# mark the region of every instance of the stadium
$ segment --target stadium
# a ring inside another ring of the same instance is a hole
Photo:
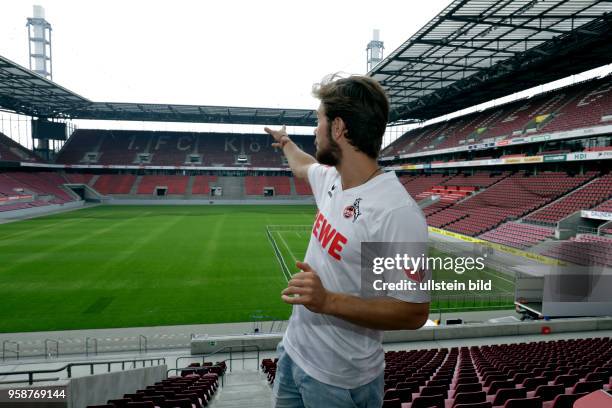
[[[34,6],[32,17],[23,14],[29,48],[26,60],[0,56],[0,407],[132,408],[271,407],[278,357],[276,349],[285,332],[293,308],[279,298],[313,241],[334,239],[317,235],[319,213],[309,180],[295,177],[283,152],[262,128],[287,126],[292,142],[314,157],[317,114],[309,105],[297,108],[292,100],[271,108],[257,103],[241,106],[223,102],[197,105],[184,101],[89,99],[52,77],[51,26],[42,7]],[[452,0],[435,10],[387,55],[377,29],[366,46],[367,70],[361,73],[378,81],[390,99],[389,121],[378,163],[385,172],[393,172],[424,214],[429,231],[428,260],[433,260],[429,319],[421,329],[383,332],[385,408],[612,407],[612,4],[608,1],[551,0],[533,1]],[[111,89],[111,76],[84,80]],[[224,69],[251,63],[236,56]],[[176,66],[167,81],[186,74]],[[157,53],[172,55],[172,49],[156,45]],[[323,66],[329,74],[343,69],[332,64]],[[470,257],[483,262],[470,266]]]

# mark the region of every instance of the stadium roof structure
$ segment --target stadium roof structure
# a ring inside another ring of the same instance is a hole
[[[54,117],[60,115],[63,111],[72,109],[77,106],[89,106],[90,101],[27,69],[5,58],[0,55],[0,107],[12,110],[16,112],[34,116]]]
[[[391,104],[390,121],[396,123],[415,122],[434,118],[536,86],[605,65],[612,62],[612,0],[455,0],[414,35],[373,68],[368,74],[379,81],[388,92]]]
[[[0,55],[0,107],[25,115],[42,118],[110,120],[178,122],[275,125],[302,126],[316,126],[316,115],[312,109],[289,109],[245,107],[129,103],[93,102],[5,58]]]

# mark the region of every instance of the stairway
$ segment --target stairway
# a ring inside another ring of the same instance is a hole
[[[132,186],[129,194],[132,195],[136,195],[138,190],[138,187],[140,183],[142,180],[142,176],[137,176],[137,177],[133,185]]]
[[[189,178],[185,192],[184,198],[190,198],[192,197],[193,185],[195,180],[194,176],[189,176]]]
[[[95,183],[100,176],[101,175],[94,175],[91,179],[88,184],[91,187],[93,187]]]
[[[244,177],[219,176],[215,185],[222,187],[223,193],[222,198],[227,199],[240,199],[245,197]]]
[[[295,181],[294,177],[290,177],[289,179],[290,181],[290,196],[295,197],[297,197],[298,196],[295,185]]]
[[[268,408],[272,406],[271,399],[271,388],[267,381],[265,374],[258,371],[233,371],[225,374],[224,385],[218,392],[209,407],[212,408],[242,408],[246,407],[253,408]]]

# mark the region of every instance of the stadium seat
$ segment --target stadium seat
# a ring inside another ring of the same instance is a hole
[[[533,393],[533,397],[540,397],[544,401],[548,401],[553,400],[556,396],[565,392],[565,388],[561,385],[539,385]]]
[[[422,388],[419,394],[421,396],[426,396],[441,395],[445,397],[446,399],[448,395],[448,391],[446,386],[444,385],[440,385],[442,386],[426,386]]]
[[[506,408],[542,408],[542,400],[537,397],[532,398],[510,399],[505,402],[503,407]]]
[[[529,378],[526,378],[522,383],[520,386],[525,389],[529,391],[533,391],[534,390],[539,386],[548,384],[548,380],[544,377],[533,377]]]
[[[397,390],[398,389],[392,388],[388,389],[386,389],[384,395],[384,400],[392,400],[398,398],[399,398],[399,394]]]
[[[572,408],[575,401],[589,394],[586,392],[579,394],[561,394],[556,396],[552,402],[547,408]]]
[[[595,391],[599,389],[602,389],[604,384],[600,379],[596,381],[588,381],[578,382],[572,387],[571,392],[573,394],[578,394],[586,392],[590,392]]]
[[[386,397],[383,401],[383,408],[402,408],[402,404],[399,398],[387,399]]]
[[[130,402],[125,406],[128,408],[155,408],[155,404],[153,402],[149,401],[141,401],[137,402]],[[162,407],[165,408],[167,407]]]
[[[515,388],[515,385],[513,381],[509,380],[500,380],[496,381],[492,381],[491,386],[487,389],[487,394],[490,395],[495,395],[498,391],[498,390],[511,388]]]
[[[454,407],[452,408],[491,408],[492,406],[490,402],[485,401],[485,402],[472,403],[460,404],[454,405]]]
[[[397,389],[398,397],[402,403],[404,403],[411,402],[413,393],[411,389],[407,388],[399,388],[401,389]]]
[[[500,406],[504,405],[507,400],[512,399],[520,399],[527,398],[527,392],[525,389],[515,388],[502,388],[497,391],[494,396],[492,400],[493,406]]]
[[[410,408],[445,408],[445,399],[443,395],[433,395],[431,396],[419,396],[414,398]]]
[[[475,383],[460,384],[454,389],[453,393],[453,397],[460,393],[471,392],[481,391],[482,389],[482,385],[479,381]]]
[[[597,372],[592,372],[587,374],[585,378],[584,377],[585,381],[602,381],[605,385],[609,380],[611,376],[610,376],[609,372],[599,372],[595,371]]]
[[[453,407],[459,404],[478,403],[482,402],[486,402],[486,393],[483,391],[476,391],[474,392],[465,392],[457,394],[454,398]]]
[[[555,385],[559,384],[564,386],[565,387],[569,387],[574,385],[579,379],[578,375],[572,374],[563,374],[565,375],[560,375],[555,378],[554,383]]]
[[[142,398],[143,403],[144,402],[148,402],[149,401],[154,403],[156,407],[161,407],[162,403],[165,401],[165,397],[157,395],[147,395]]]
[[[117,408],[123,408],[127,406],[127,403],[132,402],[132,400],[128,398],[124,398],[122,399],[118,399],[108,400],[107,402],[108,404],[116,407]]]

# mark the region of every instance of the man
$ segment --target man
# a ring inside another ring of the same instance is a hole
[[[295,176],[309,179],[318,209],[304,262],[295,263],[301,271],[294,275],[281,295],[282,301],[294,305],[291,318],[282,342],[277,349],[280,353],[273,393],[274,407],[381,407],[383,398],[384,353],[382,347],[382,330],[417,329],[426,322],[429,310],[429,295],[418,290],[387,292],[385,297],[360,297],[362,277],[360,259],[362,242],[427,242],[427,228],[423,214],[393,172],[386,173],[376,164],[389,112],[388,98],[382,88],[372,77],[352,76],[348,78],[327,81],[313,87],[313,95],[321,100],[317,111],[318,123],[315,133],[316,159],[303,151],[288,137],[284,125],[281,130],[265,129],[275,140],[274,146],[282,149]]]

